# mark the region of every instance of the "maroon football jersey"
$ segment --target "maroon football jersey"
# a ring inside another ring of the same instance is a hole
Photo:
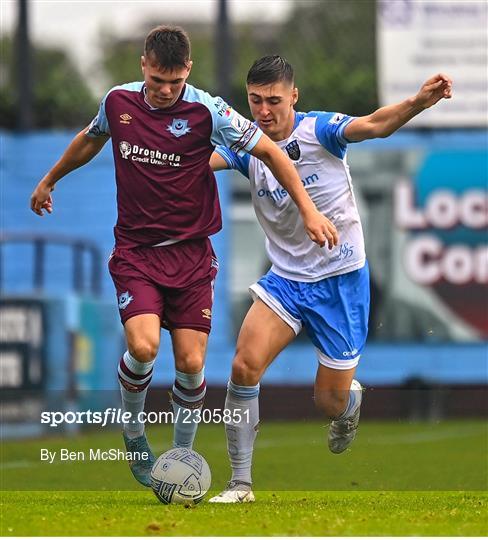
[[[177,102],[167,109],[154,108],[146,101],[144,82],[137,82],[115,87],[103,99],[98,113],[87,131],[88,136],[111,135],[116,174],[118,218],[114,231],[117,247],[128,248],[143,245],[154,245],[175,240],[203,238],[218,232],[222,225],[221,214],[215,177],[209,165],[209,159],[216,145],[225,145],[241,155],[252,150],[263,133],[254,124],[245,119],[219,98],[186,84]]]

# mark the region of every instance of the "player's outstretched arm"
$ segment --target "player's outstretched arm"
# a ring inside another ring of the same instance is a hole
[[[53,208],[53,203],[51,194],[57,181],[72,171],[84,165],[96,156],[100,151],[109,138],[108,136],[88,137],[86,134],[87,128],[86,128],[76,135],[59,160],[37,185],[31,196],[30,203],[31,210],[39,216],[43,216],[43,209],[52,214]]]
[[[434,105],[442,99],[450,99],[452,96],[452,81],[447,75],[440,73],[435,75],[426,81],[415,96],[407,99],[400,103],[393,105],[382,107],[369,115],[357,118],[349,123],[344,130],[344,134],[347,139],[352,142],[357,142],[368,139],[387,137],[397,130],[422,111]]]
[[[303,220],[306,231],[310,239],[322,247],[323,247],[327,241],[330,250],[338,243],[338,234],[336,229],[332,222],[319,212],[305,189],[295,168],[290,160],[285,155],[278,146],[273,143],[267,136],[263,134],[256,145],[251,151],[251,154],[264,162],[269,168],[274,176],[287,191],[299,209]]]
[[[216,152],[213,152],[210,158],[209,164],[213,171],[218,171],[228,169],[229,167],[225,159]]]

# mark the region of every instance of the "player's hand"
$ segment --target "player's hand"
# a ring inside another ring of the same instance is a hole
[[[304,222],[305,228],[311,240],[318,244],[320,247],[324,247],[327,242],[329,249],[331,249],[338,244],[338,233],[336,228],[330,220],[315,209],[311,213],[304,217]]]
[[[43,210],[47,210],[47,213],[51,214],[53,210],[53,201],[51,195],[52,190],[53,192],[53,187],[48,185],[45,180],[41,180],[35,189],[31,196],[30,203],[31,210],[39,216],[43,216],[44,214]]]
[[[442,99],[450,99],[452,96],[452,81],[446,74],[439,73],[427,80],[422,86],[414,99],[419,106],[425,109],[432,106]]]

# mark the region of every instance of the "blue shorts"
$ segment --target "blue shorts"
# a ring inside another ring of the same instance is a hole
[[[365,266],[355,271],[327,278],[317,282],[299,282],[281,277],[270,271],[249,289],[254,299],[259,298],[292,328],[297,335],[303,326],[317,350],[319,362],[327,367],[343,370],[350,369],[357,365],[367,337],[370,299],[369,269],[366,261]]]

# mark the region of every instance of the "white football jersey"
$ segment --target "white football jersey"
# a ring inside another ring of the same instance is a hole
[[[343,114],[324,112],[296,113],[294,129],[288,139],[276,143],[288,154],[294,164],[306,190],[320,212],[331,220],[338,230],[340,244],[331,250],[327,247],[321,248],[307,236],[299,210],[287,192],[279,183],[265,164],[253,156],[247,154],[241,157],[225,147],[219,146],[216,150],[226,161],[230,168],[237,169],[249,178],[253,203],[256,215],[266,235],[266,250],[272,265],[271,270],[282,277],[299,281],[312,282],[358,269],[365,265],[364,238],[346,158],[346,147],[348,143],[343,134],[345,126],[355,118]]]

